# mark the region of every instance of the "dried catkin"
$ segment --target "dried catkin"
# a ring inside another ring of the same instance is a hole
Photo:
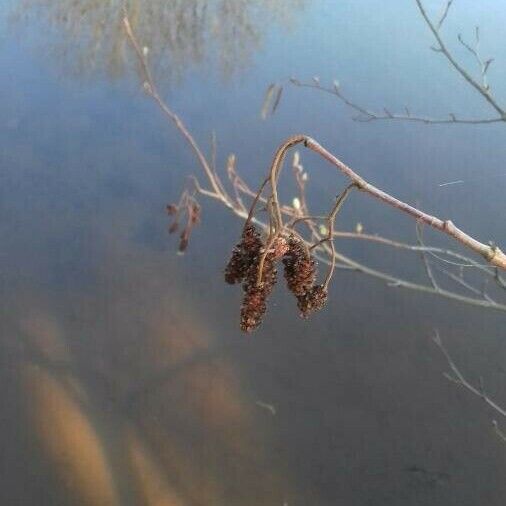
[[[225,269],[225,281],[230,284],[234,284],[243,281],[249,269],[253,264],[263,245],[259,233],[254,225],[248,224],[244,229],[241,237],[241,241],[234,247],[231,257]]]
[[[312,288],[316,278],[316,267],[315,262],[308,253],[301,239],[291,235],[288,240],[288,250],[283,258],[284,270],[284,274],[288,288],[292,293],[298,297],[303,295]]]
[[[304,318],[308,318],[311,313],[318,310],[322,309],[326,303],[328,294],[327,289],[322,285],[316,285],[308,291],[302,295],[297,297],[297,305],[300,311],[300,316]]]

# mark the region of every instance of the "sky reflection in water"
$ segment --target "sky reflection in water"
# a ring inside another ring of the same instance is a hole
[[[1,125],[2,347],[0,376],[5,384],[2,491],[5,504],[163,504],[464,504],[500,504],[504,494],[504,449],[491,433],[489,416],[477,402],[440,378],[444,365],[426,338],[436,327],[471,375],[484,375],[490,392],[504,392],[502,316],[410,293],[397,291],[351,273],[340,273],[332,287],[330,307],[308,323],[298,320],[292,300],[279,288],[264,326],[250,339],[238,334],[238,292],[222,284],[222,268],[241,223],[216,204],[204,201],[204,218],[185,257],[178,257],[166,230],[165,203],[174,199],[196,164],[178,135],[143,94],[119,26],[119,2],[23,1],[7,8],[8,29],[0,47],[0,59],[5,72],[0,95]],[[371,107],[398,110],[408,103],[413,111],[441,115],[455,110],[472,117],[489,111],[429,47],[431,41],[412,1],[378,6],[372,1],[197,1],[129,3],[164,94],[205,147],[215,129],[220,167],[230,152],[236,153],[241,171],[250,182],[260,181],[278,143],[299,130],[313,136],[376,184],[441,216],[451,217],[484,240],[504,237],[505,146],[502,127],[430,127],[397,123],[356,124],[341,105],[315,92],[286,87],[278,112],[264,123],[259,116],[263,93],[270,82],[318,75],[326,83],[337,77],[350,95]],[[494,2],[458,2],[447,27],[449,33],[470,33],[477,22],[483,27],[483,52],[497,58],[490,78],[498,96],[505,96],[506,53],[501,37],[506,11]],[[341,223],[351,226],[360,221],[367,231],[389,231],[399,238],[414,239],[413,224],[359,197],[346,206]],[[315,202],[331,202],[341,181],[324,164],[303,153]],[[344,250],[362,260],[412,273],[415,265],[400,264],[399,256],[356,245],[343,245]],[[437,184],[457,178],[471,183],[441,189]]]

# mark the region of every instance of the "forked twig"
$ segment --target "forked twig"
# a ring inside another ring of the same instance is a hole
[[[506,418],[506,409],[502,407],[489,397],[491,396],[486,393],[482,377],[478,387],[469,382],[455,363],[448,351],[444,345],[437,330],[432,338],[432,339],[435,344],[440,350],[445,358],[451,371],[450,373],[444,373],[444,376],[451,382],[463,387],[468,391],[479,398],[497,414],[503,418]],[[493,420],[492,422],[495,432],[502,440],[506,442],[506,437],[499,427],[497,421]]]
[[[298,207],[281,204],[276,190],[269,196],[264,195],[265,189],[274,182],[274,190],[279,182],[281,163],[290,147],[300,144],[315,152],[327,160],[358,189],[403,212],[415,219],[452,237],[469,249],[483,256],[490,265],[482,264],[461,254],[447,249],[410,245],[376,235],[351,233],[332,229],[332,238],[344,238],[382,244],[391,247],[419,253],[423,251],[440,261],[451,264],[453,258],[458,265],[465,264],[493,278],[499,288],[505,283],[499,273],[506,266],[505,255],[496,247],[481,243],[463,232],[449,221],[439,219],[397,199],[369,183],[311,138],[304,135],[293,136],[280,146],[275,156],[268,175],[258,191],[253,191],[240,176],[235,165],[235,157],[229,158],[227,173],[233,189],[232,195],[227,191],[215,165],[215,139],[212,146],[211,162],[207,159],[184,123],[171,109],[160,95],[150,74],[148,64],[125,13],[123,22],[128,39],[135,51],[146,93],[151,97],[169,120],[173,122],[190,146],[202,169],[209,188],[203,186],[194,178],[195,189],[198,193],[219,201],[247,223],[254,223],[269,235],[269,247],[263,252],[266,256],[278,238],[292,232],[304,242],[306,248],[319,242],[313,253],[320,261],[336,268],[354,270],[382,280],[390,285],[437,295],[480,307],[506,311],[506,304],[478,297],[470,289],[468,295],[412,281],[372,268],[344,255],[333,247],[328,237],[329,226],[324,233],[318,223],[321,219],[328,220],[328,217],[315,216],[309,211],[305,195],[305,184],[308,174],[303,171],[298,152],[294,158],[294,173],[299,192]],[[268,224],[257,216],[256,207],[261,204],[273,218]],[[305,238],[295,231],[296,222],[303,222],[308,228],[310,237]],[[252,202],[248,213],[245,198]]]
[[[448,0],[438,21],[432,22],[421,0],[415,0],[417,6],[422,18],[432,34],[436,43],[431,49],[444,57],[458,74],[478,93],[495,112],[494,117],[472,118],[461,118],[452,113],[445,117],[440,118],[420,115],[413,115],[407,106],[403,113],[393,113],[386,109],[381,112],[371,110],[359,104],[345,95],[337,81],[330,86],[323,86],[318,78],[314,78],[309,82],[302,82],[293,78],[289,81],[296,86],[316,89],[334,96],[358,114],[353,119],[360,122],[370,122],[380,120],[416,122],[427,124],[468,124],[473,125],[506,122],[506,110],[491,92],[486,75],[494,58],[484,60],[481,56],[479,50],[480,35],[479,26],[475,28],[475,47],[467,43],[459,33],[458,38],[459,42],[470,52],[477,62],[480,70],[481,82],[474,78],[455,57],[449,49],[441,34],[441,30],[454,0]]]

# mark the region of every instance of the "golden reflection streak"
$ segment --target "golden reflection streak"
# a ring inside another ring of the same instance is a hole
[[[241,378],[230,357],[216,346],[219,342],[202,322],[203,317],[188,302],[177,276],[176,264],[162,254],[131,243],[130,227],[124,228],[125,238],[109,232],[118,229],[102,222],[106,234],[104,250],[98,263],[96,289],[61,300],[38,302],[36,297],[31,298],[29,313],[20,307],[19,328],[29,346],[38,350],[19,363],[28,419],[47,459],[64,490],[74,498],[74,503],[92,506],[121,503],[123,497],[133,497],[139,506],[192,504],[210,506],[239,503],[245,506],[261,504],[282,504],[289,493],[292,498],[294,491],[284,469],[286,463],[274,461],[261,425],[265,418],[241,383]],[[49,304],[65,315],[69,310],[76,316],[65,326],[50,316],[53,310],[37,311],[37,307]],[[132,391],[138,393],[126,404]],[[125,221],[125,213],[117,218]]]
[[[21,368],[22,383],[27,397],[28,412],[41,447],[51,462],[58,477],[67,493],[86,506],[110,506],[119,505],[116,489],[105,451],[96,430],[80,405],[60,382],[44,369],[36,365],[25,363]]]
[[[143,506],[182,506],[186,504],[175,492],[168,484],[167,481],[154,457],[145,446],[134,429],[132,428],[125,429],[124,439],[133,477],[134,487],[137,493],[138,499]]]

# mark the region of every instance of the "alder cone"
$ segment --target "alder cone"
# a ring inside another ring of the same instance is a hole
[[[255,260],[258,256],[263,245],[260,235],[256,228],[253,224],[247,224],[244,229],[239,243],[234,248],[230,259],[225,269],[225,281],[229,284],[235,284],[243,281],[250,267],[254,264]]]
[[[284,274],[288,288],[294,295],[298,297],[302,296],[311,289],[314,284],[316,277],[316,267],[315,262],[308,253],[301,239],[291,235],[288,240],[288,250],[283,258],[284,270]]]
[[[241,329],[245,332],[251,332],[259,326],[267,309],[267,299],[277,281],[277,271],[273,255],[268,255],[265,259],[263,267],[262,280],[257,285],[258,277],[258,273],[260,256],[257,257],[254,263],[249,269],[243,286],[244,296],[241,311]]]
[[[303,318],[308,318],[312,312],[320,310],[324,307],[327,301],[328,293],[327,289],[322,285],[316,285],[308,291],[302,295],[297,298],[297,305],[300,311],[300,316]]]

